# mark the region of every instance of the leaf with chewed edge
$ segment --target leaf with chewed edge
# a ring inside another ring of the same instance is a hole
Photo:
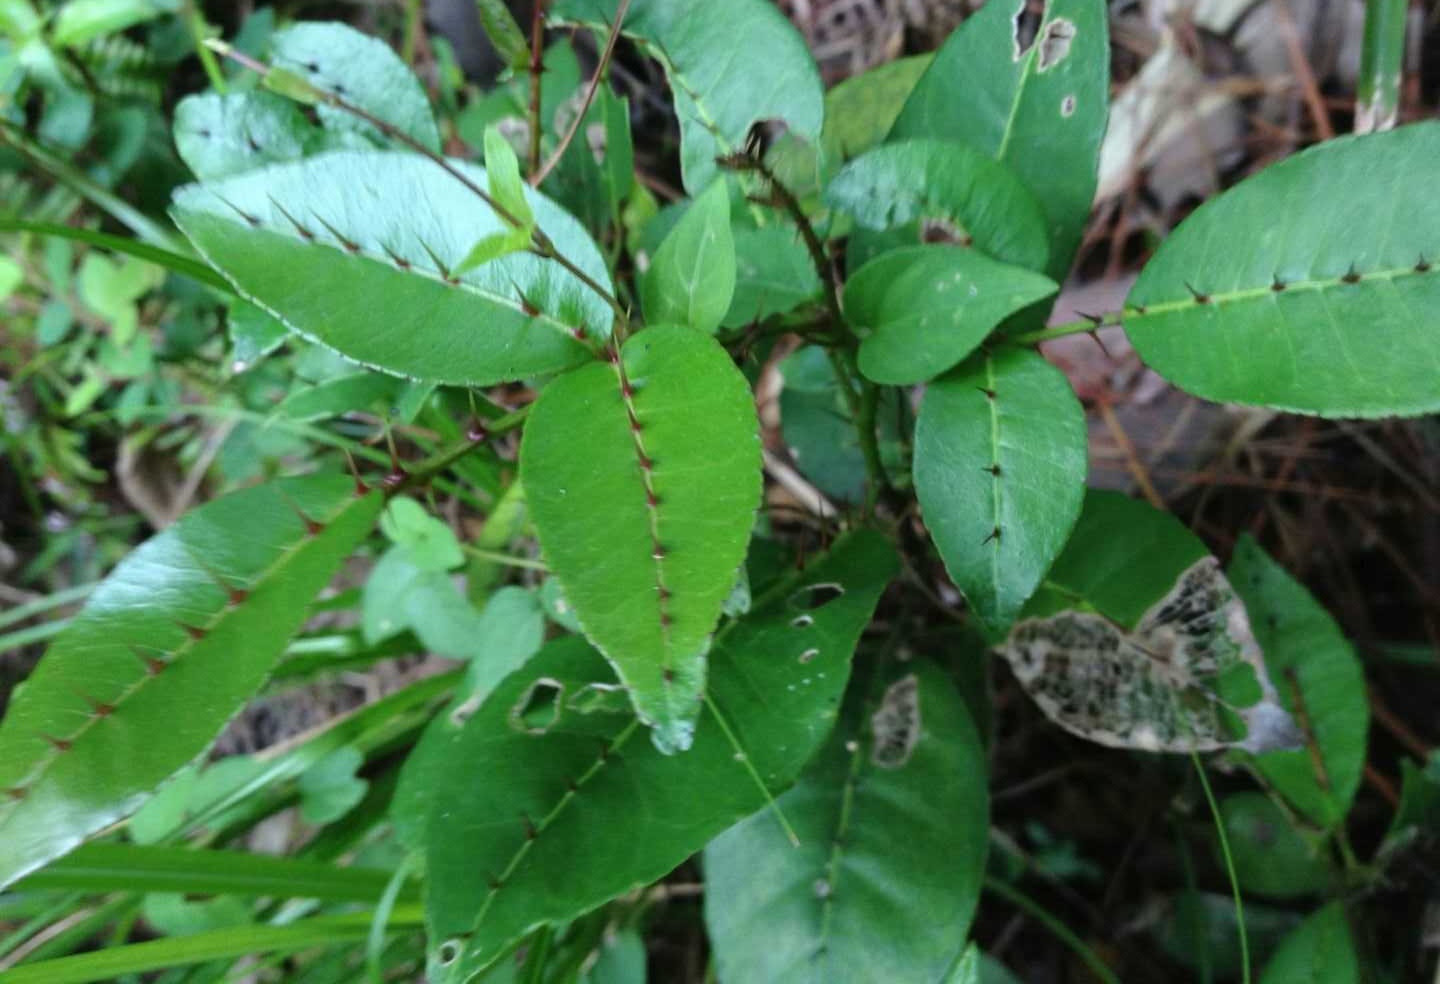
[[[842,540],[827,554],[766,588],[749,615],[728,624],[716,639],[705,711],[692,748],[682,756],[665,755],[642,738],[643,728],[624,703],[607,700],[618,683],[602,658],[576,636],[556,640],[499,686],[473,714],[458,701],[431,725],[405,769],[394,809],[407,813],[407,828],[425,827],[427,913],[430,935],[430,979],[440,984],[467,982],[529,930],[574,918],[617,896],[662,877],[727,827],[765,806],[761,783],[772,795],[787,787],[831,731],[848,681],[852,653],[898,563],[886,540],[864,530]]]

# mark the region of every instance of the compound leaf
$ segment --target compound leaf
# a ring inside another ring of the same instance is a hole
[[[1440,171],[1440,124],[1424,122],[1389,132],[1331,140],[1268,168],[1195,211],[1161,247],[1128,294],[1125,331],[1146,363],[1178,386],[1206,399],[1265,406],[1331,417],[1368,417],[1435,412],[1440,404],[1440,273],[1433,268],[1440,249],[1434,231],[1440,223],[1440,200],[1428,193]]]
[[[280,318],[294,331],[356,361],[398,375],[457,385],[487,385],[567,369],[592,358],[578,335],[608,338],[612,316],[606,301],[558,265],[529,253],[512,253],[458,276],[454,271],[479,238],[511,228],[457,179],[423,157],[376,151],[339,151],[182,189],[175,196],[172,217],[199,250],[248,299]],[[593,241],[577,222],[537,192],[525,190],[540,225],[562,252],[601,285],[610,284],[604,261]],[[454,166],[480,187],[487,183],[484,170],[457,162]]]
[[[289,638],[305,620],[310,602],[371,527],[382,504],[378,493],[358,495],[350,479],[328,476],[277,481],[231,494],[204,506],[135,550],[108,576],[17,693],[0,727],[0,812],[0,887],[68,851],[87,837],[137,810],[165,780],[204,752],[227,723],[264,681]]]
[[[720,980],[818,982],[841,980],[892,980],[939,982],[960,951],[979,896],[989,839],[985,753],[963,700],[943,671],[929,662],[888,667],[864,693],[854,687],[848,709],[826,747],[777,803],[798,834],[800,847],[791,845],[768,812],[756,814],[714,839],[705,851],[705,913]]]
[[[644,330],[628,340],[617,364],[595,363],[556,379],[541,394],[526,426],[520,466],[531,513],[547,560],[588,637],[615,666],[642,720],[655,728],[653,740],[670,751],[687,748],[704,692],[706,648],[745,554],[762,486],[756,412],[748,384],[717,341],[691,328],[668,326]]]

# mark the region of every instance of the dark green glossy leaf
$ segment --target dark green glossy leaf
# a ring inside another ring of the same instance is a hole
[[[643,738],[643,727],[627,710],[587,699],[617,683],[603,659],[575,636],[554,641],[467,718],[459,704],[435,720],[407,767],[397,802],[427,813],[427,915],[431,936],[430,979],[440,984],[468,981],[522,935],[542,925],[561,922],[663,876],[722,830],[766,805],[758,783],[775,793],[789,785],[829,733],[848,680],[851,654],[897,564],[884,538],[867,531],[844,539],[827,555],[769,587],[750,615],[727,625],[712,650],[709,698],[692,748],[683,755],[664,755]]]
[[[1026,0],[992,0],[965,21],[944,44],[912,93],[891,132],[890,140],[925,138],[962,141],[1011,168],[1034,195],[1046,215],[1051,247],[1045,272],[1058,281],[1067,273],[1090,213],[1096,185],[1099,150],[1108,114],[1109,54],[1106,5],[1100,0],[1047,0],[1034,42],[1021,49],[1016,24],[1027,8]]]
[[[705,650],[744,557],[761,491],[760,449],[751,390],[724,350],[711,337],[689,328],[660,326],[638,333],[625,344],[620,364],[595,363],[556,379],[541,393],[527,424],[521,452],[522,476],[531,513],[549,565],[589,637],[614,664],[657,743],[672,750],[685,749],[699,713],[705,678]]]
[[[281,481],[240,491],[203,506],[137,549],[102,583],[16,695],[0,727],[0,789],[9,790],[0,804],[0,886],[73,849],[82,839],[137,810],[169,776],[202,753],[267,676],[289,638],[302,625],[310,602],[372,525],[380,507],[379,494],[357,495],[350,479],[330,476]]]
[[[269,164],[298,160],[319,143],[321,136],[292,101],[264,90],[224,94],[208,93],[188,96],[176,106],[173,127],[174,140],[180,157],[200,181],[214,180]]]
[[[736,250],[730,227],[730,206],[726,183],[723,179],[714,183],[692,203],[659,246],[641,282],[641,294],[646,320],[653,324],[683,324],[710,334],[716,330],[730,307],[736,283]]]
[[[1436,268],[1440,200],[1428,192],[1440,172],[1440,123],[1421,123],[1389,132],[1329,141],[1268,168],[1198,209],[1175,231],[1146,266],[1127,298],[1126,332],[1146,363],[1178,386],[1207,399],[1265,406],[1332,417],[1420,414],[1440,410],[1440,274]]]
[[[1229,796],[1220,803],[1220,810],[1238,882],[1243,891],[1273,898],[1289,898],[1314,894],[1324,889],[1329,881],[1328,867],[1318,844],[1312,845],[1294,828],[1285,813],[1263,793],[1245,792]],[[1217,840],[1215,853],[1217,864],[1224,864]]]
[[[608,337],[612,315],[605,301],[556,264],[531,254],[512,254],[455,278],[452,272],[479,238],[508,228],[486,204],[434,163],[409,154],[341,151],[177,191],[173,217],[200,251],[250,300],[279,317],[295,331],[354,360],[396,374],[460,385],[483,385],[561,370],[589,360],[589,351],[571,333],[581,325],[591,337]],[[536,192],[526,192],[541,226],[566,256],[601,284],[609,284],[604,262],[592,240],[576,222]],[[478,168],[454,165],[483,187],[486,175]]]
[[[970,354],[1004,318],[1057,291],[1057,284],[1024,268],[995,261],[975,250],[946,245],[914,245],[885,252],[854,273],[846,283],[843,297],[846,320],[862,334],[858,365],[864,376],[878,383],[906,385],[922,383],[954,367]]]
[[[1366,759],[1369,707],[1363,670],[1351,646],[1336,622],[1311,595],[1247,535],[1237,545],[1227,573],[1247,607],[1252,627],[1281,700],[1315,744],[1323,775],[1317,775],[1316,759],[1308,749],[1269,753],[1253,758],[1254,768],[1296,808],[1326,829],[1343,824],[1362,777]]]
[[[852,271],[889,248],[926,242],[943,242],[974,247],[997,260],[1036,271],[1045,269],[1050,247],[1046,223],[1040,204],[1009,168],[964,143],[931,140],[909,140],[880,146],[847,164],[825,191],[828,205],[852,214],[861,228],[850,236],[847,260]]]
[[[1310,916],[1281,943],[1259,977],[1260,984],[1359,984],[1363,979],[1354,937],[1341,902],[1332,902]]]
[[[914,472],[916,489],[927,526],[954,581],[991,636],[1005,633],[1064,545],[1081,507],[1087,463],[1087,440],[1083,411],[1063,374],[1031,350],[1005,349],[975,357],[928,387],[916,427]]]
[[[927,661],[893,666],[853,699],[825,749],[777,803],[799,835],[800,847],[792,846],[769,813],[758,813],[717,837],[705,851],[705,913],[720,980],[730,981],[829,982],[839,980],[890,980],[939,984],[959,955],[979,897],[989,839],[985,754],[963,701],[943,671]]]
[[[304,22],[280,31],[272,38],[272,59],[275,66],[293,72],[309,85],[339,96],[396,128],[433,151],[440,151],[440,138],[425,91],[416,76],[386,43],[341,23]],[[375,127],[340,108],[321,103],[316,109],[325,127],[339,132],[362,134],[376,141],[383,139]]]
[[[648,53],[659,59],[666,70],[681,128],[681,165],[686,189],[693,194],[708,186],[716,174],[715,158],[740,150],[753,124],[763,120],[783,120],[791,132],[809,140],[818,137],[822,125],[823,93],[818,71],[801,35],[769,0],[633,0],[625,17],[622,32],[643,44]],[[614,23],[618,0],[560,0],[551,7],[553,17],[588,24],[604,31]]]

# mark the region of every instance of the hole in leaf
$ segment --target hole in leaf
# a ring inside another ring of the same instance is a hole
[[[1064,18],[1057,18],[1045,25],[1044,34],[1040,41],[1038,71],[1043,73],[1056,65],[1067,57],[1076,32],[1074,23]]]
[[[871,726],[874,737],[874,746],[871,752],[871,760],[880,768],[899,769],[907,763],[920,737],[921,725],[917,677],[913,674],[909,674],[894,683],[887,689],[877,710],[871,717]]]
[[[814,624],[814,617],[807,614],[803,614],[793,619],[790,624],[792,628],[807,628]]]
[[[538,735],[546,733],[559,719],[562,706],[560,700],[564,692],[564,684],[552,678],[543,677],[533,681],[510,711],[509,718],[512,727],[529,734]]]
[[[442,942],[437,951],[437,959],[440,966],[448,966],[452,964],[459,958],[462,947],[458,940],[451,939]]]
[[[624,687],[617,684],[591,683],[579,689],[565,701],[565,707],[582,714],[601,713],[627,713],[630,708],[630,701]]]
[[[805,586],[794,592],[789,598],[789,603],[792,608],[803,611],[811,611],[819,609],[840,597],[845,593],[845,589],[840,584],[833,582],[824,582]]]
[[[1042,16],[1042,10],[1038,5],[1033,8],[1027,0],[1021,0],[1013,20],[1014,61],[1020,61],[1030,49],[1038,32]]]
[[[799,661],[802,664],[808,664],[820,654],[819,648],[809,648],[800,654]]]

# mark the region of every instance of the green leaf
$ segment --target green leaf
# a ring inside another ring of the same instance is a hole
[[[647,984],[647,952],[644,942],[639,933],[632,929],[625,929],[613,934],[607,930],[596,959],[590,969],[581,976],[579,984]]]
[[[520,174],[518,159],[509,141],[504,138],[495,126],[488,126],[484,135],[484,157],[491,197],[524,227],[533,227],[534,217],[525,194],[526,186]]]
[[[667,756],[641,738],[637,719],[588,700],[599,689],[617,685],[603,660],[575,636],[553,641],[521,672],[512,675],[466,720],[449,711],[435,720],[407,765],[397,803],[408,803],[406,789],[428,792],[427,909],[431,941],[430,980],[445,984],[468,980],[522,934],[542,925],[566,921],[609,899],[659,879],[729,825],[765,806],[758,780],[774,793],[788,786],[831,730],[848,679],[851,654],[897,564],[889,546],[878,534],[863,532],[841,541],[831,553],[770,587],[750,616],[730,624],[715,642],[707,706],[692,748],[683,756]],[[535,723],[522,723],[527,708]]]
[[[187,96],[176,106],[173,127],[174,140],[180,157],[201,181],[218,179],[273,163],[298,160],[316,145],[320,135],[292,101],[262,90],[224,94],[209,93]]]
[[[918,662],[889,668],[866,688],[853,688],[848,708],[825,749],[777,803],[801,840],[798,849],[787,840],[768,811],[756,814],[712,840],[704,855],[706,919],[720,980],[810,982],[846,980],[940,981],[960,954],[979,897],[989,839],[985,753],[964,704],[950,679],[933,663]]]
[[[787,133],[768,151],[767,161],[783,183],[803,199],[818,192],[844,162],[879,144],[885,139],[912,90],[932,60],[931,53],[898,59],[881,64],[859,75],[844,80],[824,93],[824,123],[818,145]]]
[[[735,285],[729,308],[721,323],[723,327],[738,327],[789,312],[820,294],[821,284],[809,253],[793,226],[776,224],[758,228],[732,228],[735,259]]]
[[[227,293],[233,289],[225,279],[200,261],[138,240],[104,234],[92,230],[40,222],[31,222],[16,218],[0,216],[0,232],[26,232],[56,239],[82,242],[126,255],[134,256]]]
[[[1329,881],[1328,868],[1323,858],[1293,827],[1285,813],[1263,793],[1246,792],[1232,795],[1221,801],[1220,810],[1239,885],[1244,892],[1275,898],[1290,898],[1314,894],[1325,889]],[[1215,854],[1217,865],[1224,865],[1217,838]]]
[[[971,943],[965,949],[960,960],[945,979],[945,984],[983,984],[982,971],[984,956],[975,944]]]
[[[503,231],[489,234],[479,240],[456,266],[453,273],[458,276],[499,258],[528,249],[532,241],[532,227],[509,227]]]
[[[298,23],[274,35],[272,42],[272,63],[299,75],[304,81],[326,93],[332,93],[402,131],[428,149],[438,152],[442,146],[426,93],[412,71],[386,43],[341,23]],[[316,110],[326,128],[342,133],[363,134],[376,142],[384,139],[372,125],[339,108],[322,102]]]
[[[1433,230],[1440,222],[1440,202],[1426,190],[1440,174],[1440,123],[1421,123],[1389,132],[1329,141],[1268,168],[1196,210],[1159,249],[1128,294],[1125,331],[1146,363],[1178,386],[1206,399],[1265,406],[1331,417],[1368,417],[1435,412],[1440,406],[1440,281]]]
[[[1337,901],[1327,905],[1310,916],[1284,939],[1260,975],[1260,984],[1359,984],[1362,980],[1360,963],[1353,935],[1342,903]]]
[[[116,262],[98,252],[90,252],[84,257],[79,276],[79,293],[87,307],[110,322],[115,343],[122,346],[133,338],[138,327],[138,315],[134,303],[148,291],[160,285],[164,278],[161,270],[147,262],[127,256]]]
[[[119,32],[162,15],[167,9],[153,0],[70,0],[60,9],[50,35],[55,45],[77,47],[101,37]]]
[[[285,325],[254,305],[233,296],[227,307],[227,328],[231,343],[231,370],[238,373],[251,367],[262,358],[278,349],[288,337],[288,330]]]
[[[683,324],[707,333],[714,333],[730,308],[736,284],[736,252],[730,226],[730,209],[726,182],[720,179],[698,196],[662,242],[641,282],[641,297],[646,320],[652,324]]]
[[[338,820],[361,802],[370,786],[368,782],[356,776],[356,771],[364,765],[364,758],[361,752],[353,746],[346,746],[335,751],[310,767],[299,779],[298,787],[301,797],[300,812],[305,822],[312,824],[327,824]]]
[[[1315,757],[1307,750],[1272,752],[1253,758],[1253,766],[1288,802],[1323,827],[1333,830],[1344,822],[1362,778],[1366,760],[1369,708],[1363,669],[1349,642],[1334,620],[1309,593],[1247,535],[1238,542],[1227,573],[1245,603],[1253,629],[1283,704],[1315,743],[1324,777],[1317,776]]]
[[[885,252],[854,273],[845,284],[843,298],[846,320],[862,334],[858,363],[862,373],[873,381],[897,386],[922,383],[957,365],[976,348],[1005,317],[1055,293],[1058,286],[1045,277],[1018,266],[998,262],[977,251],[946,245],[913,245]]]
[[[0,302],[6,299],[24,282],[24,272],[20,265],[7,256],[0,255]]]
[[[8,791],[0,805],[0,887],[74,848],[84,838],[137,810],[164,780],[202,753],[264,680],[289,638],[305,620],[309,603],[370,528],[380,508],[379,494],[357,495],[349,478],[327,476],[280,481],[247,489],[206,504],[134,551],[95,591],[14,698],[0,728],[0,788]]]
[[[177,191],[172,215],[194,244],[245,296],[301,334],[359,362],[396,374],[458,385],[484,385],[562,370],[591,359],[588,350],[572,333],[582,327],[590,337],[608,338],[613,317],[607,302],[557,265],[532,254],[512,254],[458,277],[452,272],[480,236],[510,228],[455,178],[422,157],[379,152],[336,152]],[[560,250],[598,283],[610,285],[599,249],[577,223],[537,193],[526,191],[541,225]],[[454,166],[479,185],[486,181],[483,170],[456,162]]]
[[[380,518],[380,529],[390,540],[403,548],[409,562],[421,571],[444,571],[459,567],[465,560],[457,538],[447,522],[430,515],[416,500],[405,497],[397,497],[390,500]]]
[[[991,636],[1004,634],[1064,546],[1081,508],[1087,463],[1087,436],[1083,411],[1063,374],[1031,350],[1005,349],[975,357],[928,387],[916,426],[914,474],[916,490],[927,526],[951,577]]]
[[[813,141],[820,133],[823,115],[823,92],[818,70],[801,35],[769,0],[729,0],[721,5],[709,0],[633,0],[624,19],[622,32],[641,43],[665,67],[681,128],[681,165],[685,188],[694,195],[710,184],[717,172],[715,158],[741,150],[753,125],[764,120],[783,120],[790,132]],[[561,0],[552,6],[552,16],[560,20],[582,22],[605,32],[614,21],[619,0]]]
[[[1174,516],[1115,491],[1086,490],[1080,515],[1063,551],[1048,572],[1043,586],[1025,606],[1025,617],[1044,617],[1066,609],[1093,610],[1127,630],[1135,627],[1143,615],[1170,590],[1182,573],[1209,554],[1203,543]]]
[[[404,381],[391,376],[361,370],[294,390],[275,409],[275,415],[291,420],[310,421],[341,416],[348,413],[379,409],[380,415],[386,417],[408,385]]]
[[[1108,113],[1109,53],[1106,5],[1100,0],[1047,0],[1034,42],[1021,49],[1016,25],[1027,9],[1027,0],[990,0],[978,13],[966,19],[944,44],[915,88],[891,131],[890,140],[925,138],[962,141],[1009,167],[1032,192],[1046,215],[1051,245],[1045,273],[1058,281],[1068,272],[1091,210],[1096,185],[1099,151]]]
[[[625,344],[619,364],[596,363],[558,378],[543,391],[527,422],[519,460],[529,506],[546,558],[588,636],[613,663],[657,745],[672,751],[688,747],[705,687],[705,650],[745,554],[761,490],[760,450],[753,396],[744,378],[715,340],[688,327],[659,327],[639,332]]]
[[[851,235],[847,255],[849,267],[854,270],[890,248],[927,242],[943,242],[974,247],[999,261],[1037,271],[1045,269],[1050,246],[1046,223],[1040,204],[1009,168],[965,144],[932,140],[913,140],[883,145],[850,162],[826,189],[826,203],[853,215],[862,229]]]
[[[84,845],[17,884],[16,891],[171,892],[190,894],[229,894],[364,902],[378,900],[388,880],[387,872],[335,866],[306,860],[233,851],[105,843]]]
[[[481,26],[505,66],[514,71],[522,71],[527,67],[530,55],[528,42],[504,0],[475,0]]]

